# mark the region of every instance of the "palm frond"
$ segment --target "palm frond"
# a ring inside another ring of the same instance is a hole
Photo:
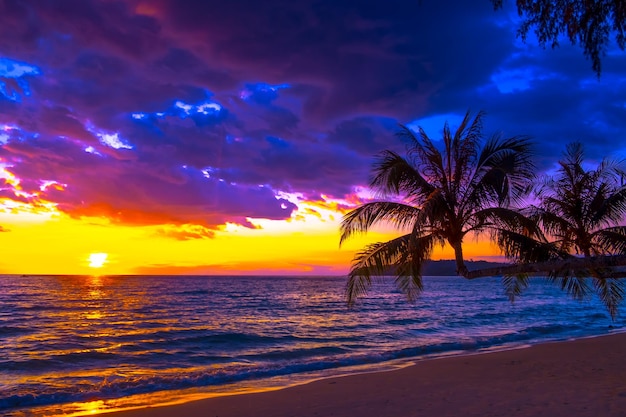
[[[482,120],[485,115],[485,111],[479,111],[470,123],[471,115],[471,111],[468,110],[456,131],[453,140],[453,148],[458,152],[454,154],[456,160],[463,160],[471,156],[475,156],[477,147],[482,140],[483,135],[482,132],[483,125]]]
[[[429,259],[434,245],[437,239],[434,235],[417,236],[411,233],[387,242],[381,242],[369,245],[355,256],[346,287],[346,294],[349,305],[353,305],[358,297],[365,294],[371,285],[371,279],[373,275],[382,275],[388,273],[392,273],[397,276],[396,284],[409,300],[414,300],[424,288],[421,281],[421,270],[424,262]]]
[[[529,191],[529,185],[535,176],[535,171],[532,159],[532,145],[528,137],[520,136],[503,139],[498,135],[494,135],[485,145],[480,153],[476,162],[476,169],[469,182],[468,188],[469,193],[465,199],[466,203],[482,206],[496,204],[502,205],[511,202],[519,202]]]
[[[624,297],[624,289],[621,280],[610,278],[595,278],[593,281],[596,292],[599,298],[606,307],[613,321],[617,315],[619,305]]]
[[[419,168],[423,171],[425,176],[437,185],[447,191],[449,179],[443,161],[444,157],[433,141],[428,135],[422,127],[418,128],[419,139],[414,148],[409,150],[409,154],[416,157],[419,162]]]
[[[420,256],[415,256],[396,266],[396,274],[395,283],[397,288],[406,296],[408,301],[413,301],[423,292],[422,271],[423,263],[427,260]],[[428,253],[428,257],[432,251],[432,248],[424,248],[422,253]]]
[[[427,195],[432,191],[434,187],[404,158],[392,151],[387,150],[380,153],[373,167],[373,177],[370,183],[371,187],[383,195],[396,195],[403,193],[410,195]],[[412,134],[408,128],[404,127],[407,130]]]
[[[563,160],[559,161],[559,163],[566,173],[568,178],[573,179],[585,171],[582,167],[584,156],[584,147],[580,141],[575,141],[566,145],[566,149]]]
[[[412,162],[414,162],[416,167],[428,177],[439,177],[445,174],[443,167],[443,159],[441,153],[435,145],[433,141],[421,127],[418,126],[417,135],[412,129],[405,125],[400,125],[400,129],[395,135],[408,144],[407,155]],[[435,175],[432,173],[438,173]]]
[[[397,288],[406,295],[408,301],[411,302],[415,301],[422,292],[424,288],[422,279],[421,270],[419,274],[405,274],[397,275],[395,279],[395,283]]]
[[[521,263],[531,263],[544,262],[557,259],[563,259],[570,255],[565,252],[561,251],[553,242],[542,242],[524,233],[520,233],[515,231],[499,228],[492,229],[492,236],[503,253],[507,258],[516,260]]]
[[[598,223],[604,221],[603,216],[597,216],[600,210],[602,210],[607,198],[607,194],[610,193],[610,187],[608,183],[604,182],[600,182],[592,185],[585,195],[588,204],[586,204],[588,212],[586,215],[592,221],[589,223]]]
[[[500,229],[515,232],[532,238],[542,242],[547,241],[535,217],[528,214],[523,210],[501,207],[490,207],[472,213],[467,218],[467,223],[472,226],[470,230],[481,230],[485,227],[494,230]]]
[[[396,276],[395,283],[398,289],[404,293],[409,301],[413,301],[423,292],[422,271],[425,262],[430,258],[435,244],[442,240],[435,234],[419,235],[416,228],[409,241],[409,250],[404,258],[398,260],[395,270]]]
[[[441,189],[436,189],[421,202],[421,221],[432,226],[429,228],[436,228],[440,227],[441,219],[450,214],[450,208],[442,193]]]
[[[612,191],[609,196],[602,200],[600,205],[596,203],[597,207],[594,207],[590,210],[593,223],[605,225],[622,221],[626,213],[626,187],[620,187],[617,189]]]
[[[592,240],[594,241],[595,247],[600,248],[596,251],[599,254],[617,254],[622,255],[626,254],[626,226],[616,226],[607,228],[597,231],[592,234]]]
[[[551,236],[564,237],[569,236],[571,231],[575,227],[566,216],[557,214],[559,212],[555,212],[542,208],[537,208],[534,213],[538,221],[542,226],[544,231]]]
[[[361,251],[355,255],[346,286],[346,293],[348,305],[353,305],[356,299],[367,292],[371,286],[372,280],[372,276],[381,276],[386,273],[388,268],[396,262],[398,258],[402,256],[402,250],[408,246],[408,241],[411,235],[405,235],[387,242],[379,242],[368,245]]]
[[[507,275],[503,276],[502,281],[503,286],[505,294],[511,302],[514,302],[516,297],[520,296],[522,293],[529,285],[528,278],[527,274],[519,274],[515,275]]]
[[[481,111],[471,121],[471,112],[468,110],[459,126],[455,132],[451,142],[451,155],[454,162],[454,175],[450,174],[450,179],[454,185],[454,190],[457,194],[471,175],[472,166],[476,159],[478,145],[482,140],[482,119],[485,113]],[[452,163],[449,162],[450,168],[450,173],[452,170]]]
[[[554,270],[549,274],[548,280],[559,285],[561,289],[565,291],[576,300],[584,300],[590,296],[591,290],[587,279],[590,275],[589,271]]]
[[[575,222],[575,220],[582,217],[582,213],[580,211],[580,207],[576,207],[581,201],[575,196],[558,196],[544,195],[541,199],[541,206],[546,212],[545,217],[550,212],[555,220],[559,217],[567,221],[571,224]],[[553,184],[558,189],[566,188],[561,184]]]
[[[356,234],[365,233],[374,225],[383,222],[389,223],[400,229],[412,228],[420,214],[420,209],[406,204],[394,202],[371,202],[358,207],[344,216],[340,226],[340,246],[346,240]]]

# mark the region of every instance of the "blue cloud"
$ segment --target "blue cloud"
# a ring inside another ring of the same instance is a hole
[[[253,102],[264,105],[268,105],[278,98],[278,91],[282,89],[289,88],[289,84],[284,84],[272,85],[265,83],[247,83],[240,94],[240,98],[244,100]]]
[[[0,94],[9,100],[17,102],[21,101],[21,96],[30,96],[31,92],[27,77],[32,76],[41,75],[41,71],[37,66],[7,58],[3,56],[0,60]]]
[[[182,120],[190,118],[197,126],[202,126],[218,124],[228,116],[228,111],[222,105],[215,101],[211,100],[206,100],[193,103],[189,103],[182,100],[176,100],[167,110],[159,112],[134,112],[129,115],[135,121],[143,123],[154,124],[156,120],[165,118],[166,116],[176,117]]]
[[[288,149],[291,145],[286,141],[280,138],[271,136],[267,136],[269,137],[266,137],[266,141],[271,144],[273,148],[278,149]]]

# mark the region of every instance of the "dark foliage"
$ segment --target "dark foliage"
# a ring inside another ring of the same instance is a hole
[[[601,61],[606,52],[613,32],[618,45],[623,51],[626,46],[626,1],[622,0],[516,0],[519,15],[524,18],[517,34],[525,41],[528,34],[532,29],[542,45],[558,46],[560,37],[566,36],[572,44],[581,46],[586,57],[592,61],[592,67],[599,77],[601,70]],[[497,10],[503,6],[504,0],[491,0]]]

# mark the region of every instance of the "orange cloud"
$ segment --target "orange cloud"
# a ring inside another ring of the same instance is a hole
[[[211,239],[215,237],[215,231],[202,226],[186,224],[179,226],[169,226],[158,229],[156,233],[159,236],[171,238],[178,240],[203,239]]]

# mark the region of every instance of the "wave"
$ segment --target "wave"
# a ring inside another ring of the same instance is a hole
[[[243,332],[217,332],[201,328],[196,329],[187,329],[161,330],[142,332],[139,336],[141,339],[141,344],[148,348],[152,348],[162,345],[172,346],[183,345],[199,345],[207,347],[219,345],[228,345],[232,347],[243,346],[261,346],[271,344],[314,342],[322,343],[337,340],[337,338],[317,337],[305,337],[288,334],[272,335],[273,336]],[[118,335],[110,336],[104,339],[108,342],[132,341],[137,339],[138,335],[133,334],[129,335]],[[341,340],[349,340],[353,338],[341,338]]]
[[[107,361],[112,362],[117,360],[120,356],[111,352],[107,352],[90,350],[81,352],[72,352],[64,354],[54,354],[44,358],[37,358],[24,360],[4,361],[0,361],[0,366],[3,370],[27,372],[37,370],[54,370],[60,367],[63,369],[70,368],[84,368],[84,364],[98,363],[98,366],[105,365]]]
[[[20,326],[0,326],[0,338],[9,337],[26,334],[32,333],[34,331],[32,328]]]
[[[427,322],[427,320],[423,318],[417,317],[415,318],[408,318],[390,319],[386,320],[386,324],[393,325],[404,325],[419,324]]]
[[[207,290],[199,289],[201,290],[193,290],[177,291],[172,294],[176,295],[209,295],[211,291]]]
[[[225,358],[231,361],[221,368],[209,367],[200,369],[191,367],[188,373],[181,369],[158,371],[137,376],[114,376],[105,378],[89,387],[66,385],[62,388],[56,388],[52,385],[35,389],[24,386],[21,393],[9,395],[0,391],[0,410],[75,402],[116,398],[160,391],[217,386],[244,381],[264,379],[274,377],[294,376],[309,372],[335,370],[351,366],[374,365],[401,359],[416,359],[449,353],[468,352],[489,348],[516,345],[538,340],[538,337],[548,335],[564,337],[577,328],[573,326],[546,325],[528,327],[522,331],[461,341],[447,341],[419,346],[409,346],[389,351],[384,350],[371,352],[359,350],[355,351],[337,346],[328,346],[261,353],[257,355],[248,355],[236,358]],[[82,354],[67,355],[74,360],[89,360],[100,359],[108,355],[97,352],[87,352]],[[2,367],[8,370],[7,364],[3,362]]]
[[[62,291],[51,297],[49,290],[59,284],[50,278],[33,279],[23,286],[0,278],[0,294],[7,294],[6,287],[17,293],[11,300],[10,314],[0,314],[0,345],[9,347],[0,361],[0,408],[33,407],[99,399],[103,400],[159,391],[195,388],[208,391],[225,390],[230,383],[258,386],[269,384],[268,377],[280,385],[315,377],[350,372],[353,367],[387,368],[386,362],[535,343],[541,341],[599,334],[608,331],[610,320],[599,302],[580,303],[570,300],[550,286],[533,285],[519,302],[512,306],[502,294],[499,280],[474,282],[471,289],[456,285],[456,279],[437,278],[429,281],[430,291],[414,304],[408,304],[389,286],[389,296],[376,288],[353,309],[347,309],[342,298],[344,279],[278,278],[205,279],[177,277],[114,278],[92,295],[84,279],[74,279],[63,283]],[[618,329],[626,324],[623,316],[613,323]]]

